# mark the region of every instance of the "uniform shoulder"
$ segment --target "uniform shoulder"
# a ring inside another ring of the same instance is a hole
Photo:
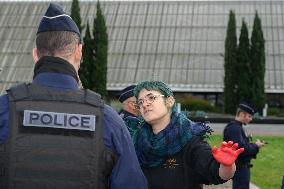
[[[225,126],[228,127],[233,127],[239,125],[240,125],[240,123],[234,120],[232,121],[231,121]]]
[[[106,104],[105,104],[103,109],[104,119],[105,124],[107,127],[111,127],[120,128],[125,127],[125,124],[123,120],[115,110],[110,106]]]
[[[225,132],[228,131],[237,131],[241,130],[241,124],[239,122],[235,121],[231,121],[231,122],[227,124],[224,130]]]
[[[7,111],[8,107],[8,97],[5,93],[5,95],[0,96],[0,113],[5,113],[3,112]]]
[[[107,147],[118,154],[119,155],[123,154],[123,151],[131,145],[133,145],[132,142],[129,132],[123,120],[113,108],[108,105],[104,105],[104,110],[103,108],[104,116],[103,120],[104,124],[104,142]]]

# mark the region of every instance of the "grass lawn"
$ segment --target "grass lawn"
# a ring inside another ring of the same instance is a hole
[[[282,179],[284,175],[284,137],[261,136],[254,136],[254,139],[260,139],[269,143],[263,147],[257,155],[257,159],[253,159],[252,162],[254,166],[251,170],[251,181],[262,189],[281,189]],[[219,135],[212,135],[208,141],[211,146],[215,145],[219,147],[222,141],[222,137]]]

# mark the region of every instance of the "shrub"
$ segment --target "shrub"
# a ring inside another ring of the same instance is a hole
[[[268,108],[268,110],[267,114],[270,116],[280,116],[281,112],[279,108]]]
[[[181,99],[176,101],[179,103],[181,103],[181,109],[184,110],[189,111],[193,111],[200,110],[210,112],[214,111],[214,107],[211,105],[210,105],[208,101],[202,99],[192,98],[190,98],[185,99]]]

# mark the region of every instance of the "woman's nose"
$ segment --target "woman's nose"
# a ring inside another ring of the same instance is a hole
[[[142,104],[142,107],[146,107],[150,105],[152,103],[150,103],[146,100],[144,100]]]

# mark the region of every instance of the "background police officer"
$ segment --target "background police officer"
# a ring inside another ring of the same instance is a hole
[[[41,20],[36,37],[36,48],[32,50],[35,63],[33,83],[29,84],[22,84],[8,90],[6,95],[0,97],[0,185],[0,189],[13,188],[25,189],[38,188],[61,188],[75,189],[84,188],[103,188],[122,189],[146,188],[147,184],[139,165],[131,139],[123,121],[113,109],[102,102],[99,95],[90,91],[78,89],[78,72],[82,55],[82,45],[80,41],[80,32],[74,21],[62,9],[58,4],[51,3]]]
[[[239,144],[237,145],[245,149],[243,153],[238,156],[236,163],[237,169],[233,178],[233,189],[249,189],[250,177],[250,169],[251,165],[250,163],[252,158],[256,158],[256,156],[262,146],[264,146],[264,142],[258,140],[254,143],[250,142],[249,136],[246,135],[243,127],[252,121],[252,117],[255,113],[253,106],[246,102],[241,102],[238,107],[235,118],[235,120],[231,122],[225,127],[224,132],[224,141],[232,141]]]
[[[117,96],[118,100],[122,103],[122,108],[119,112],[119,115],[125,120],[128,116],[137,117],[138,115],[138,110],[136,104],[136,98],[134,95],[133,91],[136,85],[132,85],[123,89]]]

